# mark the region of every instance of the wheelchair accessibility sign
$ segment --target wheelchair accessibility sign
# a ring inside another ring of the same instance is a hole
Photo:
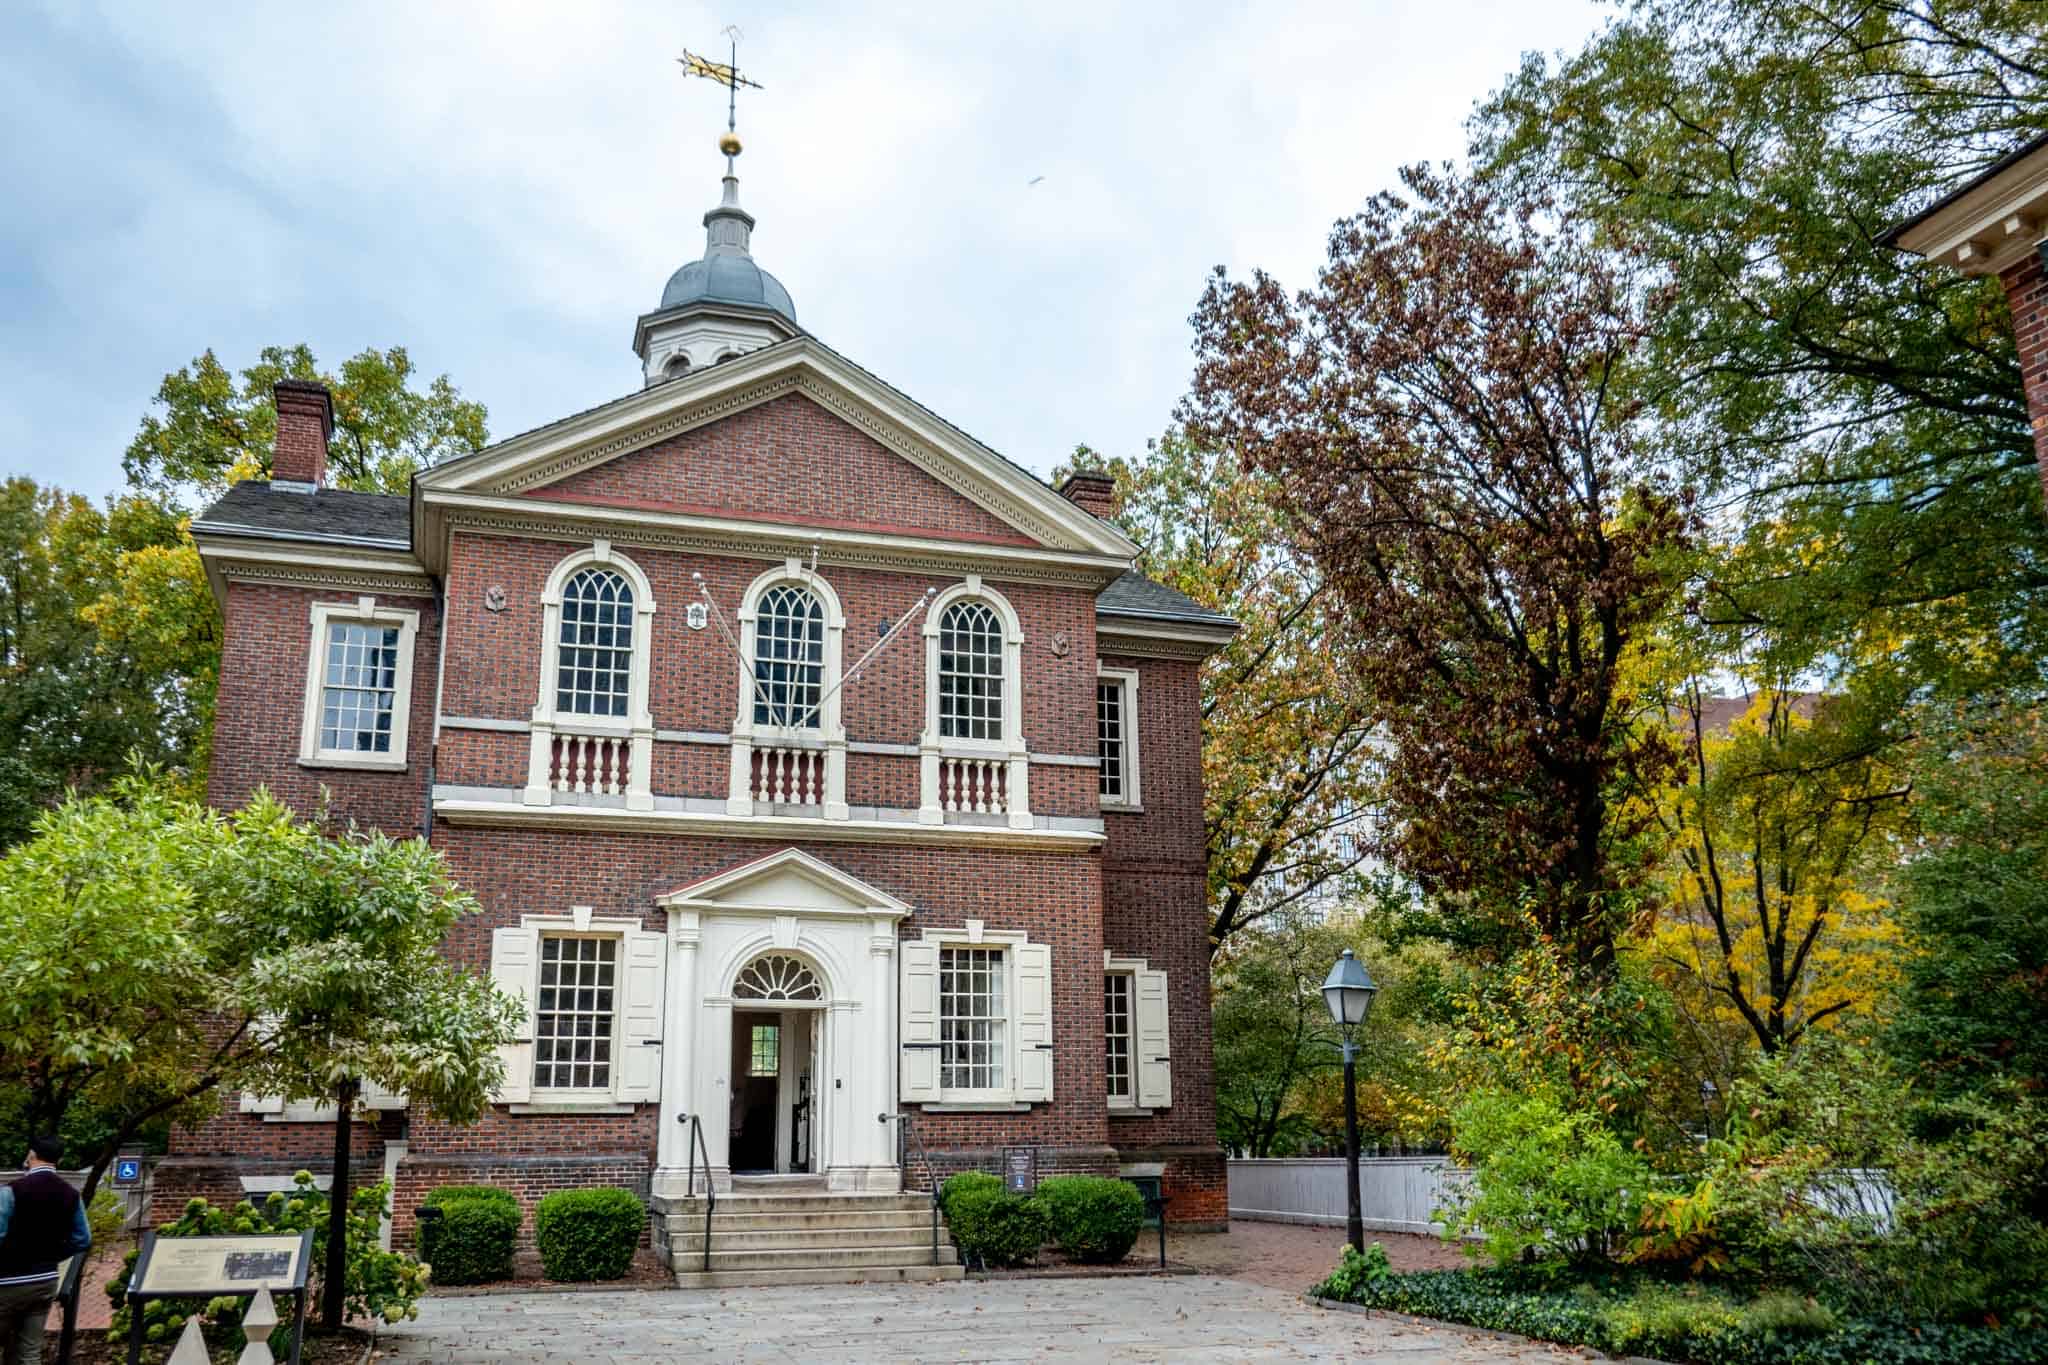
[[[141,1162],[139,1158],[117,1158],[114,1167],[114,1180],[117,1185],[125,1185],[137,1183],[141,1175]]]

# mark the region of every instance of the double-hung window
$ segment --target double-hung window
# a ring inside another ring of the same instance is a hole
[[[1135,1105],[1136,1080],[1134,1062],[1134,979],[1132,973],[1119,971],[1105,974],[1105,1073],[1108,1102],[1113,1107]]]
[[[1052,948],[1021,932],[990,929],[977,920],[956,929],[933,929],[900,945],[901,1099],[930,1106],[1014,1107],[1053,1099]]]
[[[321,766],[399,769],[405,767],[414,642],[418,612],[377,607],[375,599],[366,597],[352,604],[316,603],[311,609],[311,645],[302,729],[301,762]]]
[[[987,603],[965,599],[946,608],[939,626],[938,683],[938,722],[940,738],[997,743],[1004,738],[1004,685],[1005,641],[1002,623]]]
[[[1104,1086],[1107,1105],[1112,1114],[1142,1114],[1172,1105],[1171,1056],[1168,979],[1166,971],[1153,969],[1145,958],[1120,958],[1104,952]]]
[[[1098,668],[1097,695],[1097,719],[1099,770],[1099,800],[1105,808],[1136,808],[1139,804],[1138,727],[1137,700],[1138,675],[1135,669]]]
[[[617,1028],[618,938],[544,933],[539,938],[540,956],[535,1010],[533,1090],[610,1093]]]
[[[495,1101],[582,1111],[658,1099],[667,948],[665,935],[642,928],[638,920],[599,918],[582,906],[570,915],[529,915],[492,931],[491,979],[498,988],[524,1005],[520,1035],[499,1046],[505,1073]]]
[[[755,617],[754,702],[753,718],[755,725],[807,729],[820,728],[825,665],[825,617],[817,596],[802,586],[786,584],[770,589],[762,598]]]
[[[556,712],[566,715],[626,718],[631,698],[634,609],[633,588],[620,573],[596,567],[579,570],[562,588],[556,676]]]
[[[1000,1092],[1006,1088],[1007,1014],[1006,1010],[1007,958],[1003,948],[947,946],[940,949],[939,966],[940,1085],[944,1090]]]

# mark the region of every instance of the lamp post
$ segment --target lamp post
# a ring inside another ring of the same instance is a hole
[[[1347,1161],[1348,1239],[1351,1247],[1363,1254],[1364,1244],[1359,1175],[1359,1147],[1355,1077],[1356,1031],[1366,1020],[1377,988],[1363,965],[1348,948],[1343,951],[1320,990],[1342,1034]]]
[[[1705,1132],[1705,1136],[1710,1140],[1713,1134],[1714,1103],[1718,1094],[1718,1087],[1710,1077],[1702,1080],[1698,1086],[1703,1109]]]

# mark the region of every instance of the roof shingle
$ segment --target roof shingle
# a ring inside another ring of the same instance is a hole
[[[374,494],[324,488],[311,492],[273,489],[268,481],[247,481],[235,485],[193,523],[193,532],[380,545],[410,549],[411,525],[409,497],[401,495]]]

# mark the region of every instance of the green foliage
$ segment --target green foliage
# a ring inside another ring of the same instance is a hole
[[[356,1191],[350,1199],[345,1226],[345,1299],[348,1318],[391,1323],[418,1317],[417,1302],[429,1283],[428,1269],[412,1257],[379,1247],[381,1223],[388,1210],[388,1182]],[[292,1192],[270,1192],[260,1205],[246,1198],[227,1210],[196,1197],[188,1202],[178,1219],[157,1229],[159,1238],[315,1233],[308,1288],[317,1302],[328,1233],[328,1195],[316,1188],[310,1172],[299,1171]],[[202,1314],[202,1328],[213,1348],[239,1349],[243,1342],[240,1323],[251,1299],[224,1295],[195,1310],[190,1301],[155,1300],[144,1305],[145,1339],[151,1342],[173,1342],[188,1315]],[[120,1271],[105,1288],[114,1306],[109,1342],[126,1342],[131,1310],[124,1296],[140,1251],[130,1250]],[[290,1315],[281,1309],[283,1321],[270,1338],[273,1351],[281,1357],[289,1348]]]
[[[322,371],[308,346],[268,347],[237,378],[208,350],[164,379],[154,399],[158,411],[145,416],[122,461],[131,486],[169,495],[191,488],[209,499],[237,480],[268,477],[276,429],[273,386],[283,378],[324,383],[333,396],[334,430],[328,454],[330,472],[338,486],[365,491],[405,493],[413,474],[443,460],[481,448],[487,441],[485,408],[462,397],[444,374],[416,389],[414,365],[404,347],[366,350],[346,360],[336,374]]]
[[[1639,1225],[1643,1201],[1653,1178],[1647,1164],[1594,1114],[1568,1108],[1548,1094],[1488,1091],[1472,1096],[1453,1115],[1453,1153],[1472,1168],[1469,1182],[1449,1192],[1442,1216],[1448,1238],[1479,1231],[1485,1251],[1502,1267],[1526,1263],[1539,1275],[1559,1276],[1568,1266],[1604,1262],[1617,1256],[1625,1237]]]
[[[1110,1177],[1076,1175],[1054,1177],[1040,1182],[1032,1199],[1043,1209],[1051,1237],[1069,1259],[1094,1265],[1118,1262],[1130,1251],[1144,1225],[1145,1209],[1144,1198],[1130,1182]]]
[[[86,1207],[88,1229],[94,1251],[111,1245],[122,1232],[126,1222],[126,1202],[109,1187],[103,1186],[96,1190]]]
[[[976,1173],[964,1173],[948,1180],[942,1192],[942,1206],[950,1233],[965,1258],[996,1268],[1026,1264],[1035,1258],[1049,1239],[1049,1222],[1044,1208],[1035,1198],[1010,1193],[998,1177]]]
[[[535,1238],[547,1279],[575,1282],[619,1279],[629,1271],[639,1241],[647,1226],[646,1212],[639,1199],[629,1191],[611,1186],[554,1192],[544,1197],[536,1207],[534,1219]]]
[[[1338,1267],[1310,1292],[1317,1297],[1346,1301],[1357,1301],[1368,1291],[1384,1287],[1394,1274],[1383,1246],[1375,1240],[1361,1253],[1348,1244],[1343,1249]]]
[[[430,1267],[435,1283],[456,1285],[482,1283],[510,1278],[513,1272],[513,1255],[524,1212],[513,1193],[493,1186],[443,1186],[430,1191],[419,1206],[416,1225],[419,1256]]]
[[[1840,1318],[1825,1306],[1777,1294],[1746,1305],[1711,1291],[1638,1279],[1604,1287],[1588,1281],[1569,1288],[1532,1288],[1526,1277],[1499,1270],[1414,1272],[1377,1277],[1353,1274],[1340,1283],[1335,1274],[1311,1291],[1324,1298],[1562,1343],[1702,1365],[2025,1365],[2048,1356],[2048,1332],[2030,1328],[1992,1328],[1905,1320],[1892,1313],[1858,1319]]]

